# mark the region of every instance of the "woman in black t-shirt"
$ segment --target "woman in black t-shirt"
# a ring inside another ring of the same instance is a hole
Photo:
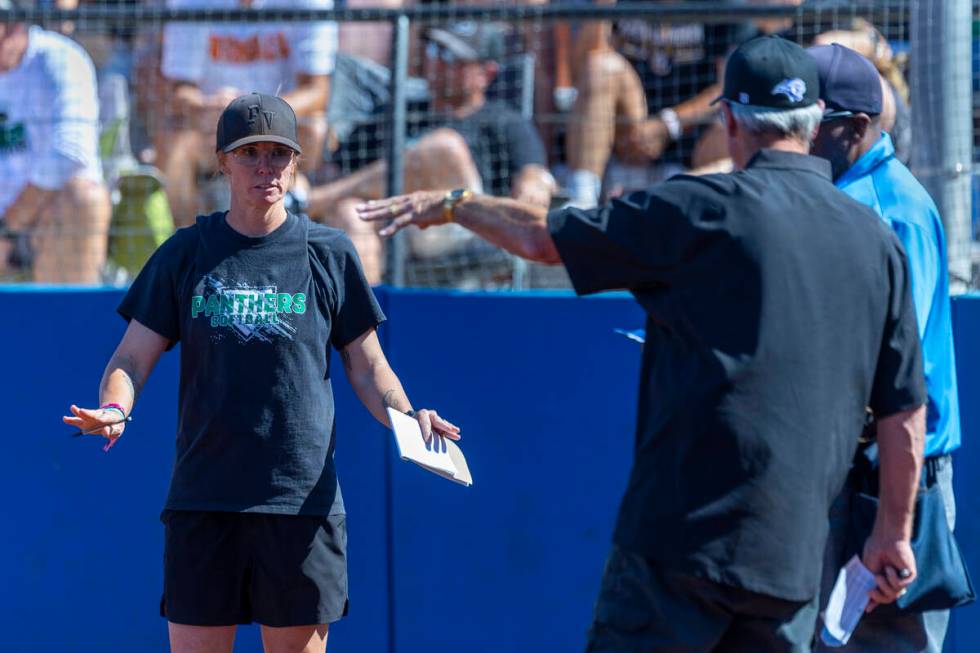
[[[64,422],[107,439],[106,451],[119,441],[136,398],[162,352],[181,342],[177,455],[162,521],[165,525],[164,589],[160,612],[168,619],[172,650],[232,651],[236,624],[259,622],[267,650],[325,651],[328,625],[347,613],[346,533],[344,508],[334,465],[334,407],[330,384],[330,345],[339,351],[349,379],[361,401],[381,423],[388,425],[388,407],[415,416],[427,441],[435,433],[458,440],[460,430],[431,410],[414,411],[381,349],[375,329],[384,317],[345,233],[288,213],[282,202],[299,160],[295,115],[282,98],[253,94],[235,99],[223,112],[217,128],[217,158],[231,188],[231,210],[197,218],[196,224],[180,230],[157,250],[126,294],[118,310],[130,325],[106,368],[100,388],[99,409],[72,407]]]

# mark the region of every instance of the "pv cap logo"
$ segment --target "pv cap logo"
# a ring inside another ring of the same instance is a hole
[[[806,84],[801,78],[789,78],[781,81],[772,89],[771,94],[774,95],[780,94],[784,95],[792,102],[796,103],[802,101],[806,94],[807,89]]]
[[[258,104],[254,104],[248,106],[248,121],[250,125],[254,125],[258,117],[259,113],[261,113],[265,120],[266,124],[266,129],[272,129],[272,123],[275,113],[271,111],[263,111]]]

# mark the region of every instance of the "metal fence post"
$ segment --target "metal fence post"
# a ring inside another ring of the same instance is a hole
[[[393,21],[393,34],[390,88],[391,101],[388,116],[389,139],[387,145],[387,192],[389,196],[402,194],[403,188],[407,112],[405,86],[408,74],[408,54],[410,21],[407,15],[401,13]],[[400,232],[389,240],[387,250],[387,282],[394,286],[400,287],[405,285],[405,263],[407,256],[407,244],[404,232]]]
[[[948,253],[951,292],[964,292],[971,277],[971,238],[972,98],[972,13],[971,0],[913,0],[910,25],[911,54],[910,58],[913,131],[912,169],[935,200],[944,224]]]

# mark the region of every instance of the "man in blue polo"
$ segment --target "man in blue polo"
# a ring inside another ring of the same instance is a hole
[[[891,138],[879,129],[878,118],[883,104],[880,78],[872,63],[856,52],[838,44],[809,48],[817,63],[826,111],[811,153],[830,160],[835,185],[855,199],[873,208],[898,236],[906,251],[913,297],[921,341],[928,398],[923,483],[940,485],[945,501],[948,521],[952,529],[955,515],[950,454],[961,442],[944,232],[937,208],[924,188],[896,157]],[[865,616],[846,647],[847,652],[940,653],[949,621],[949,610],[906,614],[878,611]],[[838,559],[846,536],[850,488],[846,488],[833,507],[831,533],[825,563],[825,596],[843,561]]]

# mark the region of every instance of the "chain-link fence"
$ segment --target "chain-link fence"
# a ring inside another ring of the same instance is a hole
[[[561,269],[526,264],[455,227],[406,231],[385,242],[353,213],[355,204],[399,192],[467,187],[548,206],[589,206],[683,171],[725,170],[729,165],[715,106],[722,61],[736,44],[757,34],[776,33],[804,44],[840,42],[868,55],[886,80],[891,102],[882,123],[894,138],[898,156],[931,181],[948,223],[971,225],[970,195],[961,202],[949,181],[956,164],[967,181],[972,165],[952,160],[949,146],[915,159],[921,139],[946,143],[953,102],[942,87],[909,75],[917,55],[942,77],[946,23],[923,5],[951,7],[957,3],[892,0],[858,3],[833,1],[602,3],[582,1],[509,3],[488,7],[403,0],[352,0],[336,8],[330,0],[173,0],[145,3],[73,0],[0,0],[6,6],[3,43],[22,45],[20,58],[2,59],[9,45],[0,50],[0,184],[4,234],[0,241],[0,280],[127,283],[164,238],[199,215],[226,209],[231,198],[213,149],[217,114],[233,96],[250,91],[284,95],[297,111],[303,155],[287,206],[351,234],[371,280],[406,285],[475,288],[563,287],[568,283]],[[948,228],[951,254],[970,244],[971,229]],[[974,102],[973,133],[980,134],[980,105]],[[955,269],[962,282],[970,275],[969,260]]]

